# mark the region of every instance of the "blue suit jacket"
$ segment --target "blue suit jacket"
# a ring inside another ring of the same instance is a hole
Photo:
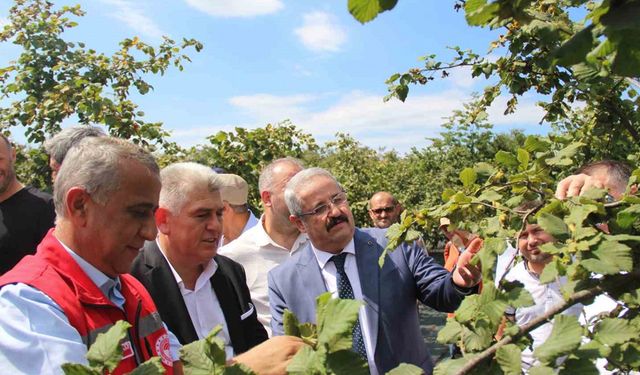
[[[454,287],[450,273],[415,245],[404,244],[388,255],[382,268],[378,267],[378,259],[387,243],[384,229],[356,229],[354,238],[357,266],[365,305],[370,321],[368,328],[372,338],[376,365],[380,373],[384,373],[404,362],[419,366],[428,374],[432,373],[433,366],[429,352],[420,331],[417,307],[417,300],[439,311],[452,312],[458,307],[465,295]],[[317,261],[310,244],[285,262],[269,272],[269,295],[272,317],[273,335],[283,335],[283,313],[285,308],[291,310],[301,322],[316,322],[315,298],[327,290]]]

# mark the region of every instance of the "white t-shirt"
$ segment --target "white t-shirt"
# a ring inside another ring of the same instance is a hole
[[[535,274],[527,269],[525,262],[520,262],[509,271],[505,277],[506,281],[520,281],[531,295],[534,301],[534,305],[526,307],[514,308],[508,307],[504,313],[515,316],[515,321],[518,326],[522,326],[528,323],[534,319],[546,313],[554,307],[564,302],[564,299],[561,292],[561,288],[566,282],[566,278],[562,277],[558,278],[554,281],[547,284],[540,283],[539,277]],[[522,353],[522,361],[523,369],[525,370],[534,365],[533,349],[544,343],[551,333],[554,322],[548,322],[529,332],[533,340],[532,349],[526,348]],[[577,317],[582,313],[583,305],[577,304],[565,310],[562,314],[569,315],[573,315]]]

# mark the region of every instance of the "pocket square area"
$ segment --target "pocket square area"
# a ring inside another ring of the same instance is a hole
[[[253,314],[254,310],[254,305],[251,303],[249,303],[248,306],[248,310],[245,312],[241,314],[241,320],[245,320],[246,319]]]

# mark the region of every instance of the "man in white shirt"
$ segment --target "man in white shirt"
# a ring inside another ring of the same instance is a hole
[[[258,318],[270,335],[271,331],[270,325],[271,316],[269,307],[267,273],[273,268],[282,263],[303,246],[307,243],[307,236],[300,233],[296,226],[289,221],[289,211],[284,201],[284,187],[291,178],[303,168],[300,162],[296,159],[288,157],[275,160],[264,168],[259,179],[259,187],[264,213],[260,220],[260,224],[253,227],[234,241],[220,249],[220,253],[236,261],[244,266],[247,277],[247,283],[254,303],[258,313]]]
[[[223,225],[222,236],[220,240],[220,246],[226,245],[257,224],[258,220],[248,207],[248,183],[241,177],[234,174],[218,174],[218,178],[220,186],[220,194],[224,205],[223,218]]]
[[[175,163],[163,169],[160,174],[162,185],[158,208],[155,214],[158,236],[156,240],[147,242],[143,250],[134,262],[131,273],[140,280],[150,293],[162,318],[183,345],[204,338],[216,325],[222,325],[221,337],[225,344],[227,359],[231,359],[236,354],[244,352],[267,339],[267,334],[258,321],[246,284],[244,271],[241,265],[223,256],[216,255],[219,240],[222,233],[222,220],[223,204],[220,196],[218,176],[210,168],[196,163]]]
[[[527,224],[518,239],[518,250],[525,260],[512,267],[505,276],[506,281],[520,281],[531,295],[534,301],[532,306],[515,308],[508,307],[505,312],[507,318],[522,326],[544,314],[565,300],[560,289],[566,282],[566,277],[560,277],[549,283],[545,284],[541,283],[539,278],[545,267],[552,259],[552,255],[541,251],[539,247],[546,243],[554,241],[553,237],[536,224]],[[533,340],[532,349],[528,348],[522,351],[522,366],[525,371],[534,365],[533,349],[544,343],[551,333],[554,322],[546,323],[531,331],[530,334]],[[582,305],[576,304],[562,313],[577,316],[582,312]]]

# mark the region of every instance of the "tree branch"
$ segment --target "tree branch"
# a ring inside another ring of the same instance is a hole
[[[529,332],[545,323],[551,318],[557,314],[578,303],[585,301],[603,293],[605,290],[604,284],[611,285],[615,285],[619,292],[633,289],[637,284],[628,279],[632,279],[637,281],[640,276],[640,270],[635,270],[627,274],[622,274],[616,275],[606,278],[607,282],[603,279],[601,283],[594,287],[573,293],[566,301],[553,307],[546,313],[534,319],[529,323],[519,327],[518,331],[515,335],[505,337],[470,360],[455,374],[462,375],[467,373],[481,363],[493,357],[499,348],[508,344],[512,343]]]
[[[571,295],[568,300],[552,308],[546,313],[536,318],[527,324],[520,327],[518,333],[512,336],[508,336],[503,338],[495,344],[484,351],[477,356],[467,362],[455,375],[462,375],[467,373],[472,369],[484,361],[493,357],[499,348],[515,341],[519,338],[525,335],[532,330],[546,323],[550,318],[575,304],[600,294],[605,290],[599,285],[592,288],[577,292]]]

